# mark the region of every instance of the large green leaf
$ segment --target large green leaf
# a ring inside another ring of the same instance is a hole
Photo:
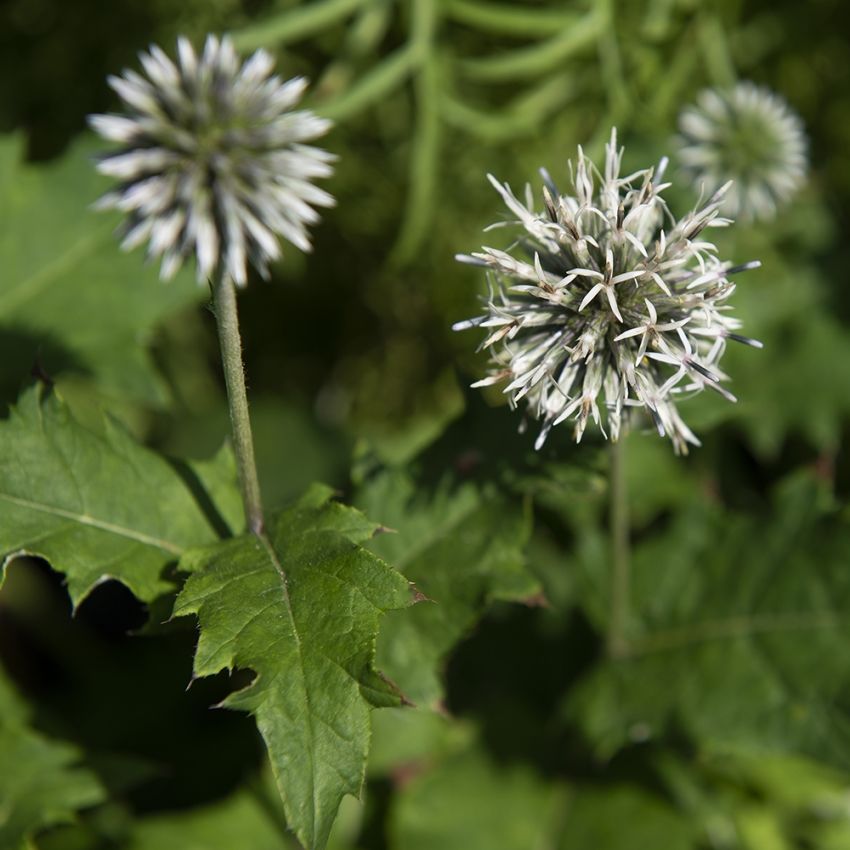
[[[103,789],[95,776],[79,764],[81,755],[73,745],[46,737],[29,726],[26,707],[0,669],[0,850],[18,850],[23,847],[26,839],[40,828],[71,819],[75,811],[101,802],[104,796]]]
[[[121,581],[141,600],[149,601],[174,587],[162,575],[165,566],[176,561],[186,548],[211,542],[228,529],[216,518],[215,499],[223,505],[225,517],[235,514],[226,479],[233,472],[227,455],[181,474],[164,459],[136,443],[119,424],[107,420],[101,434],[77,424],[66,405],[57,396],[36,388],[24,394],[6,422],[0,422],[0,557],[4,564],[17,555],[28,554],[46,558],[56,570],[66,574],[69,593],[75,605],[98,583],[112,577]],[[200,500],[196,495],[206,482],[210,493]]]
[[[845,518],[835,512],[821,484],[809,473],[801,473],[784,482],[775,495],[772,511],[764,515],[729,511],[714,503],[694,504],[675,517],[670,528],[645,540],[633,553],[631,611],[626,634],[629,647],[627,657],[598,665],[569,697],[569,708],[604,757],[630,742],[684,732],[702,747],[733,746],[753,752],[786,752],[806,754],[845,766],[850,765],[850,655],[843,650],[850,639],[850,529]],[[605,547],[588,546],[576,564],[587,575],[586,590],[607,582]],[[604,629],[603,594],[591,595],[589,613]]]
[[[187,272],[168,284],[158,281],[156,266],[145,264],[142,252],[122,253],[113,234],[118,219],[88,209],[105,188],[104,180],[95,172],[93,157],[96,149],[90,138],[76,144],[63,159],[48,165],[24,165],[21,137],[0,138],[0,272],[0,375],[11,387],[21,384],[37,356],[48,370],[80,372],[92,376],[99,388],[110,396],[147,402],[162,401],[163,391],[145,347],[158,320],[181,307],[207,296],[203,288],[196,286]]]
[[[399,692],[373,669],[374,648],[379,619],[386,610],[406,607],[413,598],[408,580],[359,545],[377,529],[358,512],[331,501],[328,489],[315,486],[297,503],[270,522],[268,540],[248,535],[188,553],[180,565],[191,573],[177,601],[174,615],[198,614],[201,630],[194,666],[195,676],[209,676],[225,668],[249,668],[257,674],[252,684],[226,698],[224,705],[252,712],[266,743],[289,825],[307,848],[324,848],[338,805],[345,794],[357,795],[362,787],[370,730],[370,705],[399,704]]]
[[[403,615],[389,615],[378,640],[378,662],[414,703],[434,706],[442,699],[441,664],[452,647],[469,630],[492,600],[526,600],[541,592],[536,579],[526,571],[523,549],[529,534],[529,521],[521,509],[489,491],[485,492],[470,483],[453,490],[445,480],[432,494],[417,494],[413,480],[401,470],[389,470],[376,476],[361,489],[356,501],[370,515],[379,517],[397,533],[379,536],[369,546],[403,572],[429,600]]]

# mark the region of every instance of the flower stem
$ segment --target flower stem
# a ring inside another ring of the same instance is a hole
[[[249,415],[237,311],[236,293],[234,283],[224,269],[218,268],[213,281],[213,303],[217,324],[231,421],[233,442],[247,527],[256,535],[263,535],[264,524],[260,490],[254,454],[253,441]]]
[[[611,444],[610,484],[610,524],[612,563],[611,584],[611,604],[607,645],[609,657],[617,659],[625,657],[629,651],[624,632],[629,607],[630,569],[630,534],[627,483],[626,479],[624,438],[622,437]]]

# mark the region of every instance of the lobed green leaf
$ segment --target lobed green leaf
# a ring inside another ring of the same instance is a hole
[[[99,583],[111,578],[121,581],[142,601],[149,602],[175,586],[162,575],[165,568],[176,561],[186,548],[217,540],[223,519],[216,520],[216,500],[224,507],[225,516],[234,519],[232,459],[223,454],[216,462],[197,466],[198,483],[193,492],[191,469],[182,473],[160,456],[138,444],[117,422],[106,420],[102,434],[80,425],[60,398],[38,387],[24,394],[6,422],[0,422],[0,558],[4,567],[14,557],[25,554],[46,558],[54,568],[66,575],[69,594],[75,606]],[[202,505],[196,492],[204,480],[211,486],[210,505]]]
[[[716,505],[694,504],[679,513],[668,532],[648,539],[634,552],[631,614],[628,625],[626,657],[600,665],[569,695],[568,712],[579,721],[601,756],[608,757],[629,743],[684,733],[703,748],[732,747],[755,753],[793,753],[812,756],[846,768],[850,763],[850,657],[834,649],[850,639],[850,587],[846,567],[850,554],[850,538],[845,520],[835,514],[814,476],[804,473],[787,481],[776,495],[772,516],[762,517],[729,512]],[[604,548],[586,548],[578,568],[601,575],[605,570]],[[602,607],[596,600],[588,609],[603,628]]]
[[[408,581],[359,544],[377,529],[358,512],[330,501],[330,490],[316,487],[270,523],[268,539],[247,535],[185,554],[180,566],[191,574],[175,605],[175,615],[198,614],[200,634],[194,665],[194,676],[208,676],[226,668],[251,668],[257,677],[248,687],[229,696],[222,704],[252,713],[265,740],[288,822],[300,841],[311,850],[324,847],[339,804],[345,794],[358,795],[362,786],[370,732],[370,706],[399,705],[401,694],[373,668],[375,637],[383,612],[408,606],[413,599]]]
[[[414,481],[403,471],[393,470],[379,474],[360,491],[356,501],[370,514],[382,517],[398,534],[381,535],[369,546],[410,578],[429,601],[401,615],[389,614],[378,639],[378,662],[413,702],[435,707],[442,699],[441,666],[448,653],[465,634],[493,600],[526,600],[540,593],[539,582],[526,570],[523,549],[529,534],[529,522],[523,512],[492,493],[480,491],[471,483],[452,490],[447,480],[429,497],[416,495]]]

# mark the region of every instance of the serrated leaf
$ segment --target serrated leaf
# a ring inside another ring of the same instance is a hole
[[[414,703],[434,706],[442,699],[441,667],[444,657],[475,622],[492,600],[525,600],[540,593],[540,585],[526,569],[523,548],[529,536],[529,522],[522,509],[469,483],[452,490],[447,480],[430,496],[417,495],[412,479],[400,469],[380,473],[362,488],[355,501],[370,515],[378,517],[397,533],[381,535],[371,542],[370,548],[400,569],[429,600],[402,615],[388,614],[378,641],[378,663]]]
[[[66,575],[69,593],[75,606],[97,583],[112,577],[122,582],[140,599],[147,602],[174,588],[162,575],[164,567],[176,561],[185,549],[215,540],[218,536],[212,517],[205,512],[189,485],[171,464],[139,444],[118,424],[107,420],[102,435],[77,424],[66,405],[56,396],[35,388],[24,394],[6,422],[0,422],[0,559],[8,560],[23,553],[45,558],[57,570]]]
[[[70,744],[46,737],[29,726],[26,706],[0,669],[0,850],[20,850],[27,838],[41,828],[71,819],[76,810],[95,805],[103,800],[104,792],[96,777],[80,765],[80,752]]]
[[[226,698],[224,705],[252,713],[264,738],[290,826],[308,850],[324,847],[340,801],[345,794],[357,795],[362,785],[369,738],[370,705],[398,704],[399,696],[373,668],[375,638],[382,613],[408,605],[413,600],[408,581],[360,545],[376,528],[358,512],[330,501],[330,490],[314,487],[298,503],[270,521],[268,539],[247,535],[186,554],[180,565],[192,573],[177,600],[174,615],[198,614],[201,629],[194,667],[195,676],[208,676],[228,667],[251,668],[257,676],[250,686]]]
[[[850,586],[846,566],[850,557],[850,528],[833,510],[815,478],[805,472],[785,482],[776,495],[772,513],[766,516],[730,512],[717,505],[697,504],[677,515],[670,529],[643,542],[633,553],[631,611],[627,625],[628,657],[598,666],[569,697],[568,710],[578,719],[601,755],[609,756],[630,741],[661,737],[674,730],[705,748],[734,746],[748,752],[787,752],[813,756],[846,767],[850,762],[850,655],[839,650],[850,637]],[[605,627],[598,600],[590,608]],[[608,569],[603,551],[598,566],[600,574]]]
[[[0,366],[15,386],[28,375],[36,355],[48,371],[68,369],[92,376],[100,389],[110,396],[150,403],[164,401],[163,390],[145,346],[159,319],[208,295],[194,283],[187,271],[166,285],[159,281],[156,266],[145,264],[143,252],[123,253],[113,234],[118,218],[94,212],[89,207],[104,190],[104,180],[95,171],[93,160],[96,147],[89,137],[76,144],[60,161],[46,165],[23,164],[23,138],[15,136],[0,139],[0,248],[0,342],[5,358]],[[7,337],[14,345],[2,345]]]

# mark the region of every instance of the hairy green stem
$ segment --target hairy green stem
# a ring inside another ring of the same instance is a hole
[[[609,657],[622,658],[628,654],[628,644],[625,637],[625,628],[628,615],[630,591],[630,530],[628,504],[628,494],[626,478],[624,436],[611,444],[610,487],[610,526],[612,561],[611,584],[611,603],[607,645]]]
[[[259,482],[256,468],[246,389],[238,320],[235,284],[221,267],[216,273],[213,283],[213,301],[219,336],[232,430],[232,436],[247,527],[255,534],[262,535],[264,528],[264,523]]]

